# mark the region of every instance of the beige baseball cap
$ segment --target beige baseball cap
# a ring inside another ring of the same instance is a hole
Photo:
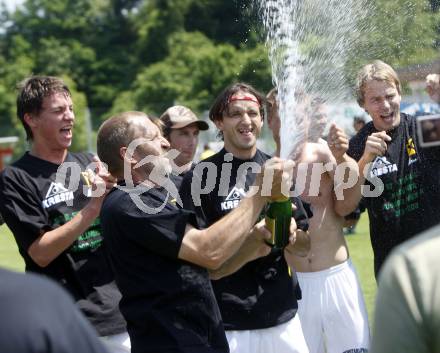
[[[209,130],[209,125],[205,121],[199,120],[195,113],[188,108],[184,106],[176,105],[178,106],[173,106],[167,109],[159,118],[167,129],[177,129],[185,127],[191,124],[196,123],[200,130]]]

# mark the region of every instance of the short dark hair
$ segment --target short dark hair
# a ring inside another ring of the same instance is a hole
[[[27,124],[24,119],[25,114],[39,114],[42,108],[44,98],[56,93],[63,93],[70,97],[71,93],[68,87],[61,78],[49,76],[32,76],[27,78],[17,85],[18,93],[16,102],[17,108],[17,115],[23,126],[26,132],[26,136],[27,140],[31,140],[33,136],[31,129]]]
[[[221,120],[225,111],[227,110],[230,98],[238,92],[241,91],[250,93],[256,97],[260,106],[259,110],[262,118],[264,121],[265,111],[264,107],[266,103],[265,96],[250,85],[242,82],[238,82],[230,85],[227,87],[218,95],[210,109],[209,113],[209,117],[211,121]],[[222,131],[218,131],[218,137],[223,140],[223,136]]]
[[[240,91],[247,92],[255,96],[260,104],[260,113],[263,119],[265,114],[264,112],[265,98],[263,94],[262,94],[250,85],[245,83],[240,82],[232,84],[226,88],[218,95],[209,111],[209,116],[210,120],[214,121],[219,120],[223,117],[223,113],[225,112],[228,106],[230,98],[235,94]]]
[[[119,151],[121,147],[128,147],[130,143],[134,140],[139,132],[131,123],[132,119],[130,118],[144,117],[153,121],[148,115],[142,112],[134,111],[129,111],[118,114],[107,119],[100,127],[97,134],[97,152],[98,156],[102,162],[106,163],[109,171],[113,176],[118,177],[122,175],[124,168],[124,163],[120,156]]]
[[[364,117],[362,116],[354,116],[353,120],[355,124],[356,123],[359,123],[366,124],[366,121]]]

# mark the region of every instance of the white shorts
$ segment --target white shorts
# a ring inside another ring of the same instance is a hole
[[[122,333],[114,335],[106,336],[102,336],[100,337],[101,341],[104,345],[109,353],[130,353],[131,351],[131,344],[129,336],[127,332]]]
[[[368,352],[370,345],[370,338],[367,313],[363,296],[357,277],[356,271],[350,259],[341,264],[322,271],[306,273],[302,272],[296,272],[302,293],[302,298],[299,302],[298,314],[300,318],[302,327],[310,353],[342,353],[346,352],[355,353]]]
[[[240,331],[236,330],[226,331],[226,335],[230,349],[230,353],[309,353],[298,316],[297,314],[293,319],[283,324],[265,329],[249,330]]]

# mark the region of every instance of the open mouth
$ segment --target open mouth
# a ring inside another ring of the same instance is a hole
[[[73,127],[71,126],[67,126],[69,127],[64,127],[60,129],[60,132],[67,137],[70,137],[72,134],[72,129]]]
[[[381,118],[386,122],[392,122],[394,117],[394,112],[390,112],[392,113],[385,115],[381,115]]]
[[[240,134],[241,135],[245,137],[248,137],[253,136],[253,128],[241,128],[238,130]]]

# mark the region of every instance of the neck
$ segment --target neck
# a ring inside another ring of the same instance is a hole
[[[51,150],[46,147],[46,145],[38,144],[33,143],[30,152],[31,155],[41,159],[44,160],[48,161],[55,164],[62,164],[64,161],[67,155],[67,149]]]
[[[243,160],[247,160],[252,159],[255,155],[257,150],[256,146],[251,147],[253,148],[247,149],[238,149],[228,145],[227,146],[226,142],[224,147],[227,152],[232,153],[232,155],[236,158]]]

